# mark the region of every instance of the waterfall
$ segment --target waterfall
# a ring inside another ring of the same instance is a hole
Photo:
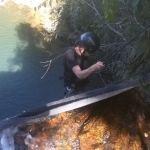
[[[15,150],[14,139],[13,135],[19,130],[17,129],[19,128],[15,127],[16,128],[13,127],[5,129],[0,132],[0,150]]]

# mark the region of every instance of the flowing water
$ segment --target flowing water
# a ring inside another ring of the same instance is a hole
[[[16,128],[10,128],[3,130],[0,134],[0,150],[14,150],[15,148],[13,135],[17,132],[18,129]]]
[[[36,41],[38,37],[35,39],[36,32],[34,27],[40,23],[40,16],[33,11],[29,8],[24,6],[18,6],[12,3],[8,3],[5,7],[0,7],[0,37],[1,35],[0,42],[0,120],[5,119],[3,118],[11,117],[18,114],[24,112],[22,111],[27,111],[39,106],[63,97],[63,83],[58,78],[62,75],[62,71],[63,67],[61,61],[56,61],[52,65],[49,71],[43,79],[41,79],[46,70],[40,62],[43,62],[49,60],[48,54],[44,53],[40,48],[36,46]]]

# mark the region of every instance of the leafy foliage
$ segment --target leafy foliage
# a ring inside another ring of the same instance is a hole
[[[65,40],[65,44],[67,41],[70,47],[75,39],[75,36],[69,36],[75,33],[82,33],[87,31],[91,31],[96,33],[100,37],[101,43],[101,47],[99,51],[94,58],[91,58],[91,64],[99,60],[106,62],[108,58],[109,61],[104,70],[96,75],[92,76],[96,77],[95,84],[101,85],[105,84],[105,85],[120,81],[125,78],[136,72],[137,72],[146,67],[150,59],[150,44],[149,29],[148,29],[138,36],[133,42],[128,45],[123,49],[120,49],[123,44],[128,41],[133,37],[140,31],[150,23],[150,10],[149,12],[150,5],[150,1],[148,0],[143,1],[143,0],[87,0],[63,0],[51,1],[52,3],[48,3],[48,0],[44,0],[46,1],[46,5],[52,8],[48,17],[53,22],[51,31],[48,35],[64,41],[64,39],[70,39],[73,37],[71,42]],[[114,56],[113,54],[119,49],[121,50]],[[55,1],[55,5],[53,4]]]

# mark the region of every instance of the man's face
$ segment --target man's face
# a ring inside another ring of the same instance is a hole
[[[88,56],[94,55],[89,53],[90,52],[85,51],[84,54],[85,57],[90,57]]]
[[[82,47],[79,47],[79,49],[82,55],[86,56],[84,57],[88,57],[92,55],[94,54],[88,53],[90,52],[86,51],[86,49]]]

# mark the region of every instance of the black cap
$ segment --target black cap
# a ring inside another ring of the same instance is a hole
[[[87,52],[94,54],[92,53],[96,53],[95,52],[100,46],[100,41],[98,37],[95,33],[91,32],[87,32],[83,34],[80,36],[80,42],[79,46],[83,47],[83,49],[84,47],[86,51],[89,51]]]

